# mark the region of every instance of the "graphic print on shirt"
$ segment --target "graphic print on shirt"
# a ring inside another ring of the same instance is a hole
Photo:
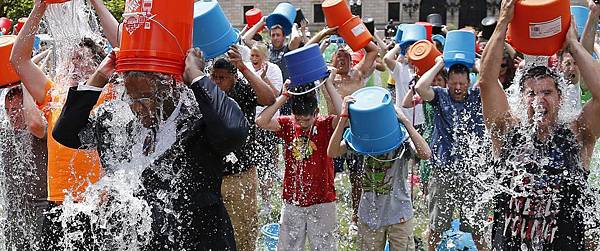
[[[393,161],[380,161],[385,159],[388,157],[385,155],[378,156],[368,156],[365,161],[365,174],[363,178],[363,192],[372,192],[378,195],[390,195],[393,189],[392,184],[392,177],[386,177],[387,170],[392,168]]]
[[[295,160],[300,161],[309,159],[316,150],[317,148],[316,144],[308,137],[305,135],[301,136],[293,139],[292,144],[292,153]]]

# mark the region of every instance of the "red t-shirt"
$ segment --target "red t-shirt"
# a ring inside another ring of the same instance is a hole
[[[275,134],[284,140],[285,152],[285,171],[283,187],[283,198],[285,202],[298,206],[305,207],[317,204],[332,202],[336,201],[336,194],[334,184],[334,172],[332,159],[327,156],[327,148],[331,137],[333,133],[332,122],[335,116],[317,116],[311,132],[303,132],[292,116],[281,116],[277,119],[282,129]]]

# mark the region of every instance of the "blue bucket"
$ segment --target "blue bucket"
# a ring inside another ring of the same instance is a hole
[[[571,14],[575,19],[578,35],[580,38],[584,30],[586,22],[588,18],[590,12],[588,8],[583,6],[571,6],[570,9]]]
[[[351,148],[357,152],[364,154],[375,155],[383,154],[391,151],[399,147],[406,139],[408,135],[405,128],[399,122],[395,111],[390,92],[384,88],[378,87],[365,87],[351,94],[357,101],[349,105],[350,124],[350,128],[344,132],[344,138]]]
[[[206,60],[210,60],[223,54],[229,50],[230,46],[238,42],[239,40],[239,31],[233,28],[233,27],[227,18],[218,2],[203,2],[201,1],[194,4],[194,21],[193,46],[201,49]]]
[[[433,35],[432,38],[433,41],[437,41],[441,43],[443,47],[445,44],[445,39],[443,35],[435,34],[437,35]]]
[[[423,25],[417,24],[406,24],[402,26],[402,38],[400,42],[399,41],[400,46],[404,49],[407,49],[411,45],[416,42],[420,40],[426,40],[427,38],[427,33],[426,29]]]
[[[291,34],[291,29],[296,17],[296,13],[297,13],[296,9],[292,4],[288,3],[280,3],[267,18],[266,23],[269,30],[273,26],[278,24],[282,26],[286,36]]]
[[[435,250],[442,251],[456,251],[463,250],[472,251],[476,251],[477,249],[471,233],[468,233],[460,231],[460,222],[457,218],[451,222],[451,228],[443,233],[442,239]]]
[[[277,247],[279,236],[280,229],[280,225],[277,223],[271,223],[261,227],[261,231],[263,238],[263,244],[267,251],[275,251]]]
[[[321,52],[318,44],[312,44],[287,53],[283,56],[288,69],[289,75],[291,80],[290,87],[296,87],[312,83],[317,80],[319,80],[328,76],[328,71],[327,66]]]
[[[402,39],[403,31],[403,26],[406,24],[402,24],[398,25],[396,34],[394,38],[395,43],[399,44]]]
[[[329,39],[329,42],[332,43],[336,43],[341,44],[345,43],[344,39],[340,36],[335,35],[331,35]]]
[[[443,54],[445,66],[449,68],[453,65],[459,63],[464,65],[471,69],[475,62],[475,35],[473,32],[461,30],[455,30],[447,33],[444,48]]]

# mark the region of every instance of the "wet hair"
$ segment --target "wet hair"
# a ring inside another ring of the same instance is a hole
[[[316,97],[314,94],[310,93],[311,94],[307,94],[298,96],[293,96],[292,101],[291,110],[292,108],[292,114],[297,115],[304,116],[313,115],[317,109],[318,107],[318,102]]]
[[[91,51],[93,55],[92,55],[94,62],[95,63],[99,65],[102,61],[107,55],[102,45],[99,43],[88,37],[84,37],[79,44],[80,47],[89,48]]]
[[[252,39],[255,41],[262,42],[263,40],[263,38],[260,34],[256,33],[253,37]]]
[[[524,91],[524,83],[528,80],[533,79],[537,80],[545,78],[551,78],[554,82],[559,95],[561,94],[561,91],[559,87],[559,78],[558,74],[557,74],[549,68],[545,66],[534,66],[534,67],[524,70],[523,74],[519,82],[519,86],[521,87],[521,91]]]
[[[277,29],[280,29],[285,37],[285,35],[286,35],[282,25],[278,24],[274,25],[269,28],[269,35],[273,30]]]
[[[463,74],[468,75],[470,74],[470,70],[465,65],[461,64],[455,64],[451,66],[448,71],[448,76],[452,74]]]
[[[213,71],[215,69],[223,69],[230,73],[235,75],[237,72],[237,70],[235,66],[228,60],[224,58],[219,58],[213,63],[212,67]]]

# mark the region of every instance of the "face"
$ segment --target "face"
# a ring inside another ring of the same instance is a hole
[[[285,37],[283,33],[283,30],[279,28],[275,28],[277,29],[273,29],[270,31],[271,41],[272,43],[275,48],[279,48],[283,47],[284,41],[285,41]]]
[[[258,50],[254,49],[252,49],[251,52],[251,58],[250,58],[253,65],[253,66],[258,67],[262,66],[263,62],[264,64],[265,59]]]
[[[564,72],[565,78],[570,81],[574,83],[578,83],[580,75],[579,70],[573,58],[570,53],[566,53],[563,55],[563,59],[561,63],[561,68]]]
[[[456,101],[463,101],[466,97],[469,84],[470,83],[468,74],[464,74],[450,73],[448,81],[447,86],[451,97]]]
[[[503,63],[501,65],[500,76],[506,75],[508,70],[508,65],[509,63],[508,58],[505,57],[503,60]]]
[[[560,105],[560,94],[553,79],[549,77],[538,79],[529,79],[524,82],[524,88],[522,91],[523,98],[526,102],[528,109],[528,118],[535,121],[538,126],[546,128],[555,123]]]
[[[441,73],[439,74],[437,74],[433,82],[433,86],[437,86],[439,87],[446,88],[446,81],[442,75]]]
[[[138,117],[143,126],[149,128],[158,124],[159,118],[157,113],[159,103],[156,101],[162,98],[162,105],[167,101],[173,101],[165,98],[171,90],[169,84],[163,84],[163,82],[170,82],[171,81],[168,76],[159,76],[152,74],[145,74],[143,75],[126,75],[124,79],[124,83],[127,93],[132,100],[130,107],[132,110]]]
[[[225,69],[213,69],[211,73],[211,78],[219,88],[223,91],[229,91],[233,86],[235,82],[235,78],[233,74],[227,70]]]
[[[338,50],[335,55],[334,67],[337,69],[338,74],[347,74],[350,70],[350,62],[351,57],[349,53],[347,51],[343,50]]]
[[[302,129],[303,130],[308,130],[314,124],[316,116],[318,113],[318,108],[313,115],[294,115],[294,116],[296,123],[298,123]]]

